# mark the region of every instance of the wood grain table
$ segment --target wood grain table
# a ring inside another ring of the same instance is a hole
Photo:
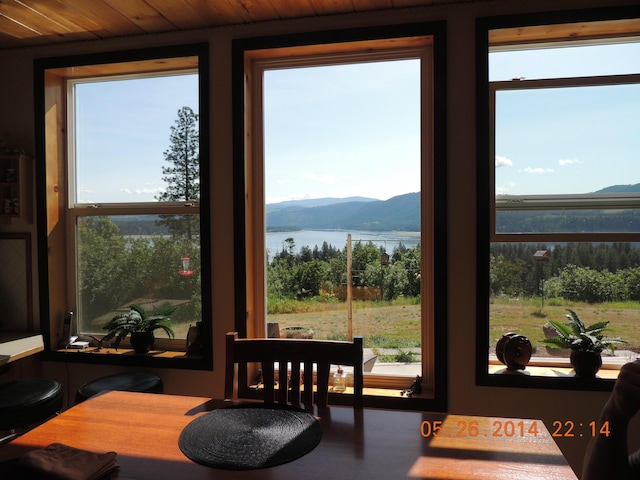
[[[222,406],[224,402],[198,397],[126,392],[106,392],[71,408],[55,418],[0,448],[0,461],[16,458],[27,451],[56,442],[96,452],[116,451],[121,469],[117,479],[187,479],[191,480],[206,479],[340,479],[395,480],[403,478],[434,479],[504,479],[525,478],[529,480],[576,479],[575,475],[542,422],[538,420],[480,417],[421,412],[372,409],[356,410],[344,407],[332,407],[317,413],[324,432],[320,444],[308,454],[287,464],[259,470],[233,471],[215,469],[196,464],[184,456],[178,446],[178,439],[183,428],[192,420],[210,410]]]

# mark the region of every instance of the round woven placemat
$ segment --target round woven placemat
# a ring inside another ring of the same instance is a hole
[[[307,412],[293,407],[242,405],[215,410],[195,419],[184,428],[179,438],[179,447],[186,456],[195,462],[212,467],[237,470],[264,468],[282,464],[303,456],[317,446],[322,436],[322,429],[317,419]]]

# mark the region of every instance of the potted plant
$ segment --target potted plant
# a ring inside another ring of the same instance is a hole
[[[157,309],[149,313],[140,305],[136,304],[132,304],[129,311],[115,316],[108,323],[103,326],[103,329],[109,331],[102,340],[104,344],[110,339],[115,337],[114,347],[117,349],[123,339],[129,334],[131,334],[131,345],[137,353],[147,353],[152,349],[155,339],[154,332],[157,328],[164,330],[170,338],[174,338],[175,334],[171,326],[171,320],[169,316],[178,308],[174,306],[170,306]]]
[[[557,335],[542,340],[543,343],[555,348],[566,348],[571,349],[570,360],[578,377],[594,377],[602,364],[601,351],[606,348],[614,352],[617,343],[627,343],[619,337],[610,337],[604,336],[603,332],[609,329],[609,321],[598,322],[592,325],[587,326],[572,309],[567,309],[569,322],[563,323],[553,320],[548,320],[557,331]]]

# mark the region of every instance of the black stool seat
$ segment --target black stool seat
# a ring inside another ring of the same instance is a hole
[[[0,385],[0,430],[13,430],[26,427],[32,424],[43,421],[53,416],[62,410],[64,393],[61,383],[53,379],[41,378],[29,378],[8,382]]]
[[[144,372],[128,372],[102,377],[86,383],[80,387],[76,394],[76,404],[81,402],[103,391],[109,391],[113,390],[122,391],[160,393],[164,390],[161,378],[156,375]]]

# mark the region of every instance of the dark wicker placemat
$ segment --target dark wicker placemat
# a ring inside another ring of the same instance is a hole
[[[184,428],[179,438],[179,447],[186,456],[197,463],[217,468],[238,470],[264,468],[282,464],[301,457],[317,446],[322,436],[322,430],[319,422],[312,414],[296,408],[280,406],[241,405],[215,410],[195,419]]]

